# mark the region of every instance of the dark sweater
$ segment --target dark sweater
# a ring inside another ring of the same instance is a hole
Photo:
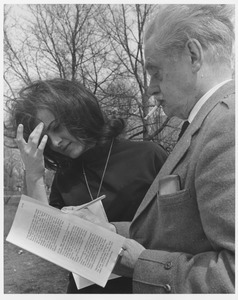
[[[108,218],[110,222],[114,221],[131,221],[146,192],[166,159],[167,155],[161,147],[151,142],[136,142],[124,140],[122,141],[115,141],[112,150],[108,165],[103,182],[100,195],[105,194],[106,198],[102,202]],[[66,206],[79,205],[91,201],[85,182],[82,171],[82,161],[84,161],[85,170],[89,185],[94,198],[96,198],[99,186],[106,160],[110,146],[110,142],[102,147],[97,147],[89,150],[77,159],[75,159],[70,169],[56,173],[52,186],[50,197],[50,205],[59,208]]]

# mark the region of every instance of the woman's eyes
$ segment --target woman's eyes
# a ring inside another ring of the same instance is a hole
[[[60,131],[62,126],[61,125],[61,124],[57,122],[53,122],[53,124],[52,122],[48,130],[48,131],[52,131],[55,132]]]
[[[53,131],[57,131],[60,130],[61,126],[60,124],[57,124],[53,125],[52,129]]]

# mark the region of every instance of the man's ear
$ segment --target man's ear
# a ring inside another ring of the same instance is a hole
[[[195,39],[189,39],[186,44],[185,47],[191,59],[192,68],[194,72],[198,72],[200,69],[203,63],[204,55],[202,47],[199,41]]]

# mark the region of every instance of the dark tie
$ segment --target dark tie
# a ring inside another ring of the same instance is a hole
[[[186,130],[190,123],[188,122],[190,121],[185,121],[182,126],[181,130],[179,134],[177,142],[178,140],[179,142],[179,140],[182,136]]]

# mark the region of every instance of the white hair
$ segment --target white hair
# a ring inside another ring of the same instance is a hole
[[[175,5],[160,5],[153,18],[146,29],[144,38],[146,42],[152,43],[155,48],[162,53],[166,53],[169,55],[177,53],[178,54],[183,50],[185,45],[189,38],[197,39],[200,43],[203,49],[209,53],[214,62],[222,61],[230,64],[232,53],[234,38],[234,28],[232,21],[234,14],[234,5],[196,5],[198,4],[184,5],[179,4]]]

